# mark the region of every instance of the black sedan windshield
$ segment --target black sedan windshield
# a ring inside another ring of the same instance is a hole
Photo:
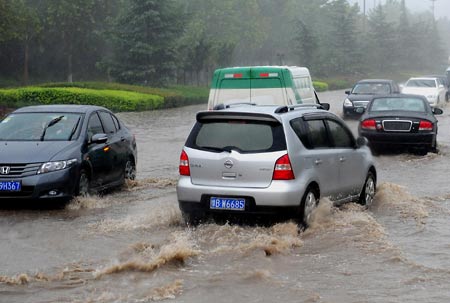
[[[423,100],[415,98],[377,98],[372,101],[371,111],[399,111],[397,110],[405,111],[426,112],[426,108]]]
[[[0,141],[51,141],[55,140],[64,141],[74,140],[77,136],[77,130],[80,125],[82,115],[74,113],[16,113],[8,116],[0,122]]]
[[[387,94],[391,93],[389,84],[383,83],[358,83],[353,89],[352,94],[364,94],[368,95],[377,94],[375,95],[382,94]]]

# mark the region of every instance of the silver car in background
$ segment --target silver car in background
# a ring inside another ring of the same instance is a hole
[[[268,214],[272,215],[287,214],[307,226],[312,210],[317,206],[320,197],[327,197],[339,203],[356,201],[369,206],[375,194],[377,173],[366,139],[361,137],[356,140],[342,119],[313,105],[275,106],[238,105],[221,110],[199,112],[196,117],[197,121],[190,134],[181,153],[179,170],[180,176],[177,186],[177,194],[180,208],[187,224],[201,221],[207,214]]]

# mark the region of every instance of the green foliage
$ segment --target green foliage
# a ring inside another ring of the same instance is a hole
[[[163,107],[164,98],[160,96],[139,93],[127,91],[107,90],[95,90],[75,87],[57,88],[28,87],[26,88],[0,90],[0,104],[9,107],[15,108],[28,105],[51,104],[77,104],[96,105],[106,107],[113,111],[138,111],[155,109]]]
[[[318,81],[313,81],[313,85],[316,91],[319,92],[327,91],[329,87],[327,83]]]

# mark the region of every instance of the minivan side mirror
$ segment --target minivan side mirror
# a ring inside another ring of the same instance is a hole
[[[361,137],[361,136],[356,139],[356,144],[357,148],[360,148],[364,146],[367,146],[369,142],[367,138],[365,137]]]
[[[345,94],[350,95],[351,91],[350,90],[346,90],[345,93]]]
[[[99,134],[94,134],[91,138],[90,143],[95,144],[97,144],[106,143],[108,139],[107,135],[103,133],[97,133]]]
[[[328,103],[320,103],[321,108],[327,111],[330,109],[330,104]]]
[[[432,108],[432,110],[433,114],[438,115],[439,115],[443,114],[443,110],[439,108]]]

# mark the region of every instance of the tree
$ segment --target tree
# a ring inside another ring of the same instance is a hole
[[[116,23],[114,33],[114,44],[115,48],[111,64],[111,75],[120,81],[128,83],[143,83],[151,85],[165,85],[173,75],[176,65],[176,40],[179,34],[182,30],[182,25],[180,16],[182,15],[181,7],[176,1],[172,0],[161,1],[155,0],[131,0],[128,7],[119,17]]]
[[[53,49],[58,48],[65,58],[66,64],[66,73],[68,82],[73,82],[73,73],[74,61],[81,57],[87,56],[93,49],[92,45],[88,43],[95,29],[96,17],[98,3],[103,3],[109,0],[46,0],[47,15],[46,24],[47,37],[49,44],[49,48]],[[55,61],[60,55],[56,52]]]

